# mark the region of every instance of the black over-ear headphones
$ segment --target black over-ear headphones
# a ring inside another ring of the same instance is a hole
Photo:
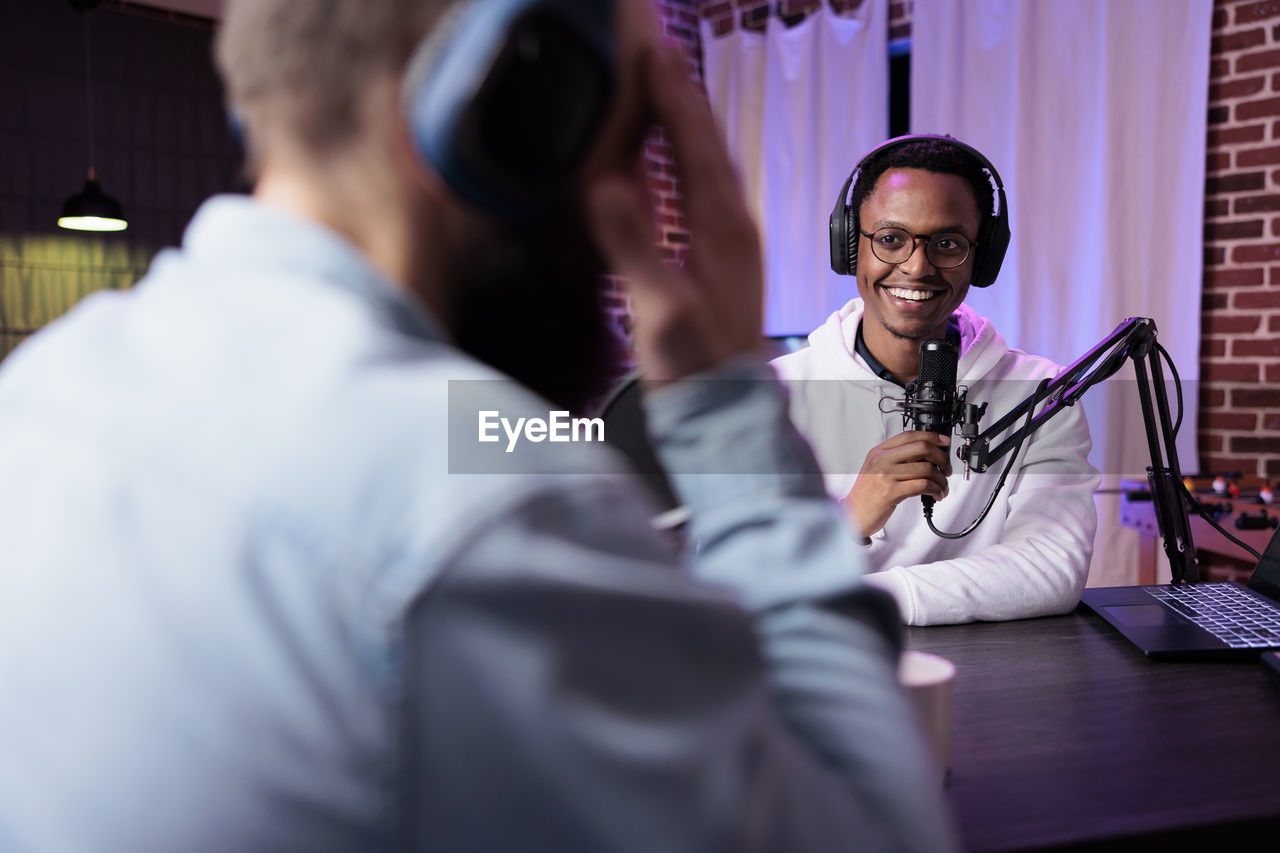
[[[401,88],[404,108],[418,154],[463,198],[493,214],[506,218],[526,217],[552,204],[573,178],[612,101],[615,81],[614,0],[457,0],[413,53]]]
[[[935,140],[955,147],[972,157],[986,173],[994,194],[993,214],[979,226],[972,286],[987,287],[995,281],[1007,250],[1010,239],[1009,217],[1005,190],[997,171],[987,158],[973,147],[950,137],[930,134],[916,134],[897,137],[880,144],[862,157],[844,184],[830,216],[829,224],[831,268],[838,274],[855,276],[860,230],[858,212],[848,199],[849,192],[863,166],[870,159],[887,151],[921,140]]]

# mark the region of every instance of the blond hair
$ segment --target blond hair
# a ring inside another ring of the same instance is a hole
[[[356,136],[359,130],[360,100],[371,80],[383,75],[401,76],[412,52],[451,0],[230,0],[216,41],[215,58],[226,87],[227,103],[246,132],[251,155],[255,152],[254,140],[266,130],[287,135],[299,149],[321,157]]]

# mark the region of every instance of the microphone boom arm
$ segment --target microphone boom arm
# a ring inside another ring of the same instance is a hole
[[[1067,407],[1072,406],[1088,389],[1117,373],[1127,359],[1134,362],[1151,462],[1147,470],[1159,530],[1170,564],[1174,584],[1199,580],[1198,563],[1192,538],[1163,376],[1156,344],[1156,327],[1153,319],[1137,317],[1125,320],[1111,334],[985,430],[977,433],[978,406],[966,405],[962,425],[963,441],[957,452],[967,471],[984,472]],[[1048,403],[1041,412],[991,450],[990,442],[1047,399]]]

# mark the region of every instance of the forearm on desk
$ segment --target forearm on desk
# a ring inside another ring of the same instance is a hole
[[[1029,447],[1026,458],[1017,460],[1019,468],[1004,488],[1010,493],[1001,519],[998,510],[980,524],[997,526],[998,536],[996,542],[964,554],[964,539],[956,540],[957,557],[926,563],[893,565],[869,576],[869,583],[893,593],[909,625],[949,624],[983,620],[996,621],[1066,613],[1077,604],[1087,576],[1097,522],[1093,498],[1100,476],[1087,459],[1091,444],[1082,412],[1065,415],[1058,430],[1053,430]],[[934,535],[921,526],[920,535]]]

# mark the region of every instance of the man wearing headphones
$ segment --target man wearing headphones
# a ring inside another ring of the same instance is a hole
[[[1086,579],[1097,521],[1092,496],[1100,477],[1086,459],[1092,443],[1082,409],[1073,408],[1049,422],[989,473],[962,478],[953,463],[952,436],[904,427],[902,417],[881,402],[899,400],[920,371],[922,342],[946,340],[958,355],[957,383],[968,388],[968,402],[988,404],[984,426],[1010,411],[1061,369],[1050,361],[1010,348],[990,322],[963,303],[970,285],[984,287],[994,283],[1010,237],[1004,188],[993,165],[975,149],[950,137],[919,135],[891,140],[864,156],[842,189],[831,218],[832,267],[838,273],[856,276],[859,294],[809,336],[810,346],[773,362],[792,390],[791,416],[810,439],[833,494],[842,501],[874,573],[867,580],[893,593],[907,624],[923,625],[1022,618],[1067,612],[1077,604]],[[941,538],[928,528],[921,503],[936,499],[932,523],[943,533],[960,533],[990,507],[988,515],[964,538]],[[997,490],[1001,465],[1012,466],[1003,489]]]
[[[901,628],[889,596],[861,582],[861,557],[805,443],[786,418],[785,393],[759,355],[763,287],[757,237],[706,105],[679,51],[662,46],[648,0],[368,0],[231,0],[218,41],[218,60],[257,171],[253,197],[215,197],[197,212],[179,249],[162,254],[136,289],[94,297],[19,349],[0,376],[0,849],[32,851],[736,851],[951,850],[954,844],[935,770],[895,673]],[[544,454],[486,444],[454,393],[485,385],[496,416],[521,424],[580,396],[555,374],[576,367],[549,335],[594,338],[591,329],[552,326],[565,301],[598,286],[602,268],[624,275],[636,310],[636,346],[650,385],[649,426],[688,506],[698,550],[683,561],[649,522],[653,508],[619,458],[598,445],[559,446]],[[644,180],[642,139],[651,122],[666,128],[695,240],[685,270],[663,264]],[[468,468],[477,457],[504,463],[483,474]]]

